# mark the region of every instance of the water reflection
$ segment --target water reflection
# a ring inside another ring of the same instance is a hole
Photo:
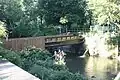
[[[116,60],[112,60],[104,58],[94,57],[85,58],[71,57],[67,57],[66,61],[67,63],[68,68],[69,66],[70,71],[75,72],[79,72],[84,76],[89,78],[89,80],[112,80],[112,78],[116,78],[115,77],[119,71],[120,70],[120,66],[118,61]]]

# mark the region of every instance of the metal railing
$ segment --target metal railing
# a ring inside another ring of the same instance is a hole
[[[47,36],[45,39],[45,43],[60,42],[67,41],[71,40],[80,39],[84,38],[81,36],[66,35],[64,37],[63,35],[61,36]]]

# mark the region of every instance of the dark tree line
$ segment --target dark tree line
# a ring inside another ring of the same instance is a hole
[[[81,27],[85,26],[88,27],[90,19],[89,12],[87,8],[87,5],[85,0],[0,0],[0,21],[6,23],[9,34],[9,37],[25,37],[45,35],[49,35],[56,34],[56,27],[54,26],[62,25],[66,25],[67,28],[72,28],[71,24],[76,24],[77,26],[75,27]],[[62,17],[66,17],[66,18],[68,22],[64,24],[61,23],[60,20]]]

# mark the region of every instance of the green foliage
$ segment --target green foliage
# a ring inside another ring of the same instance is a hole
[[[107,39],[107,44],[112,45],[116,45],[114,46],[118,45],[118,40],[119,42],[120,38],[119,36],[114,36],[116,37],[111,37],[108,41]]]
[[[29,68],[35,64],[38,64],[36,63],[41,62],[42,59],[42,61],[48,59],[46,58],[50,58],[50,56],[51,56],[49,52],[42,50],[34,48],[28,48],[26,49],[22,51],[21,51],[20,55],[21,53],[22,62],[22,66],[25,70],[29,70]]]
[[[55,70],[66,70],[67,68],[66,67],[61,65],[62,66],[55,65],[53,60],[53,56],[51,55],[52,54],[45,50],[42,50],[34,48],[28,48],[24,50],[20,53],[21,55],[21,57],[23,61],[22,60],[23,64],[22,62],[23,66],[23,67],[26,71],[27,70],[35,64],[40,65],[44,67],[51,68]]]
[[[5,23],[8,30],[9,32],[9,36],[11,37],[15,35],[10,35],[14,33],[13,32],[16,28],[17,26],[18,28],[19,24],[23,19],[23,15],[24,13],[22,11],[21,0],[17,1],[19,0],[0,0],[0,21],[4,22]]]
[[[22,61],[20,57],[19,53],[9,50],[5,49],[2,47],[0,47],[0,56],[2,56],[2,58],[6,59],[11,62],[21,67],[21,61]]]
[[[6,28],[4,26],[3,22],[0,21],[0,38],[3,37],[5,37],[7,33],[6,32]]]
[[[65,22],[67,19],[67,23],[65,24],[69,23],[67,24],[75,23],[79,23],[81,24],[86,23],[85,15],[86,11],[86,2],[82,0],[81,1],[79,0],[42,0],[42,1],[40,0],[39,1],[38,3],[42,5],[41,6],[46,12],[45,16],[45,20],[47,24],[55,24],[53,25],[61,24],[61,20],[59,20],[65,17],[66,17]]]
[[[64,65],[58,65],[54,64],[54,60],[53,57],[48,51],[35,48],[27,48],[24,50],[20,52],[16,52],[4,49],[5,48],[0,48],[0,55],[5,58],[12,62],[13,63],[17,65],[30,73],[38,77],[42,80],[87,80],[85,79],[79,74],[74,74],[68,71],[67,67]]]
[[[8,25],[6,26],[9,32],[9,37],[29,37],[36,36],[47,35],[51,35],[56,34],[56,28],[48,25],[57,25],[61,24],[60,21],[61,18],[66,16],[67,23],[64,25],[68,25],[66,26],[71,27],[71,24],[76,23],[79,25],[83,25],[87,23],[88,18],[86,14],[87,10],[86,9],[86,1],[82,0],[61,0],[63,1],[55,0],[18,0],[0,0],[0,20],[6,23]]]
[[[57,34],[57,30],[56,29],[53,25],[51,25],[44,27],[42,30],[42,31],[44,34],[45,35],[56,35]]]
[[[6,25],[4,23],[0,21],[0,47],[3,46],[3,38],[6,37],[7,33],[6,31],[7,31],[4,25]]]
[[[18,21],[19,22],[20,21],[23,14],[21,8],[20,1],[16,0],[0,0],[0,18],[1,16],[0,20],[6,23],[8,28],[12,28],[16,27]]]
[[[89,8],[92,12],[92,14],[94,22],[95,22],[101,25],[102,24],[108,24],[119,23],[120,19],[120,12],[119,14],[120,10],[119,3],[120,1],[118,0],[87,0],[89,1],[88,6],[89,4]]]
[[[106,32],[106,28],[112,35],[111,31],[112,32],[118,33],[115,35],[116,36],[111,38],[110,36],[111,39],[106,42],[111,45],[112,43],[112,45],[116,45],[117,43],[118,38],[117,40],[117,34],[118,34],[120,30],[119,31],[120,27],[120,4],[119,6],[120,0],[88,0],[89,2],[88,1],[88,6],[92,13],[93,24],[96,25],[96,24],[101,25],[103,25],[100,27],[103,27],[103,30],[101,31]],[[100,31],[99,29],[97,32]]]
[[[25,49],[26,50],[21,51],[21,56],[24,58],[28,57],[28,58],[32,59],[36,59],[45,60],[50,57],[51,57],[51,55],[48,51],[39,49],[37,48],[33,48],[35,47],[29,48],[29,47]]]
[[[34,65],[31,69],[31,71],[30,72],[38,77],[43,80],[86,80],[86,79],[82,77],[78,72],[78,74],[74,74],[66,70],[62,70],[58,71],[52,69],[48,69],[48,68],[37,65]],[[38,71],[39,71],[39,72],[38,73]]]
[[[75,76],[73,73],[69,72],[66,66],[64,65],[58,65],[54,64],[54,60],[52,55],[48,52],[46,51],[34,48],[29,48],[21,52],[22,53],[21,57],[23,57],[23,66],[24,66],[23,68],[32,74],[38,77],[43,80],[84,80],[80,74],[79,75],[79,76],[75,74]]]

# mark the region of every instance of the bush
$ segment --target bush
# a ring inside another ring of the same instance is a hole
[[[78,73],[74,74],[70,72],[67,70],[56,71],[56,70],[46,68],[42,66],[38,65],[35,65],[31,68],[30,73],[31,73],[35,75],[35,76],[40,78],[42,80],[86,80]]]
[[[5,48],[0,48],[0,55],[5,58],[12,62],[13,63],[17,65],[30,73],[38,77],[43,80],[84,80],[80,74],[74,74],[68,71],[68,68],[64,65],[58,65],[54,64],[54,59],[52,55],[52,53],[51,55],[48,51],[35,48],[27,48],[24,50],[20,52],[16,52],[9,50],[3,49]]]
[[[45,50],[41,51],[40,49],[33,48],[29,48],[24,51],[22,51],[22,55],[25,55],[21,57],[24,57],[23,65],[25,69],[26,70],[37,77],[38,77],[43,80],[84,80],[80,74],[74,74],[68,71],[68,68],[64,65],[58,65],[54,64],[54,60],[52,55],[47,51],[43,51]]]
[[[107,44],[112,45],[113,44],[114,45],[118,45],[119,37],[117,36],[113,37],[111,37],[108,41],[107,39]]]
[[[43,50],[36,48],[28,47],[30,48],[27,48],[24,50],[20,52],[22,58],[28,58],[32,60],[36,60],[40,59],[41,60],[45,60],[50,57],[52,57],[51,53],[47,52],[49,51]]]
[[[11,62],[21,67],[21,61],[22,61],[20,57],[19,53],[9,50],[5,49],[1,47],[0,48],[0,56],[1,56]]]
[[[4,23],[0,21],[0,38],[3,37],[5,37],[7,35],[6,30],[5,26],[4,28]]]
[[[51,58],[52,55],[48,52],[48,51],[35,48],[26,48],[26,49],[20,52],[22,61],[22,68],[26,70],[29,70],[30,66],[31,68],[32,66],[33,65],[46,60],[46,59]]]

